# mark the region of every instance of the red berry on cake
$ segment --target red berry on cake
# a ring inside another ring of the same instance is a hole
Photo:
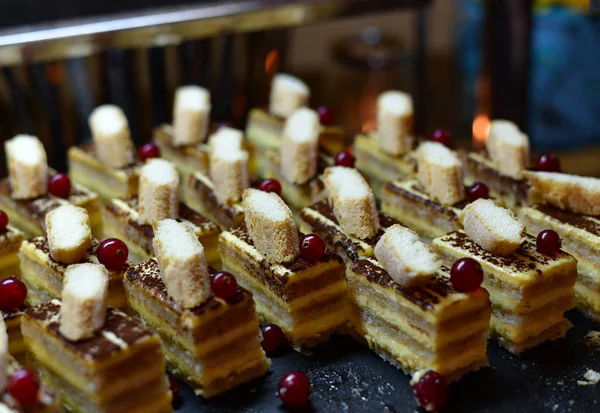
[[[100,263],[104,265],[109,270],[118,270],[125,264],[128,258],[128,246],[122,241],[115,238],[110,238],[102,241],[97,250],[97,257]]]
[[[1,232],[6,231],[9,221],[8,215],[4,212],[5,211],[0,210],[0,230]]]
[[[236,293],[237,289],[237,282],[234,276],[227,272],[218,272],[212,279],[212,289],[214,294],[219,298],[226,299],[232,296]]]
[[[325,251],[325,243],[319,235],[315,234],[307,234],[302,237],[300,241],[300,255],[305,259],[309,261],[316,261],[320,259],[323,255]]]
[[[561,172],[560,160],[555,155],[551,153],[546,154],[542,154],[537,160],[536,165],[536,171],[551,172]]]
[[[49,193],[55,196],[62,198],[68,198],[70,194],[71,190],[71,183],[70,179],[68,175],[64,173],[58,173],[51,176],[48,180],[48,189]]]
[[[432,412],[438,411],[445,402],[448,396],[448,385],[446,379],[437,372],[430,370],[425,373],[413,386],[413,393],[418,405],[427,411]]]
[[[464,293],[472,292],[473,291],[480,287],[481,283],[483,282],[484,274],[482,267],[477,261],[471,258],[461,258],[454,263],[451,269],[451,276],[450,278],[452,285],[456,291]]]
[[[280,327],[274,324],[267,324],[261,327],[262,338],[261,345],[265,352],[271,352],[277,350],[286,340],[285,334],[283,332]]]
[[[466,190],[467,200],[472,203],[478,199],[489,199],[489,191],[488,187],[484,184],[479,182],[475,182],[472,186],[467,187]]]
[[[29,370],[20,367],[10,378],[7,389],[11,396],[24,408],[30,408],[34,406],[38,403],[38,396],[40,385],[36,374]]]
[[[449,130],[439,128],[441,129],[438,129],[434,130],[430,137],[430,140],[436,142],[440,143],[447,147],[451,149],[453,148],[453,138],[452,134]]]
[[[272,178],[268,178],[260,182],[258,186],[258,189],[264,192],[272,192],[278,195],[279,197],[281,194],[281,185],[277,180]]]
[[[355,164],[355,158],[351,152],[346,150],[340,152],[335,156],[334,161],[335,165],[338,166],[353,168]]]
[[[13,276],[0,280],[0,309],[7,309],[5,310],[21,307],[24,303],[27,296],[27,287],[22,281]]]
[[[539,233],[537,237],[536,244],[536,250],[540,253],[548,256],[552,256],[556,255],[560,251],[561,245],[561,239],[559,235],[555,231],[551,230],[544,230]]]
[[[323,105],[318,107],[317,112],[319,116],[321,125],[325,126],[329,126],[333,125],[335,121],[335,117],[333,111],[328,107]]]
[[[160,150],[158,146],[156,144],[152,143],[147,143],[140,147],[140,148],[138,152],[140,160],[145,161],[152,158],[156,158],[160,157]]]

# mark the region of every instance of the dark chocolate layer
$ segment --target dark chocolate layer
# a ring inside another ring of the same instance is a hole
[[[74,342],[64,338],[59,331],[60,323],[60,314],[61,304],[59,300],[53,300],[27,309],[25,315],[43,324],[48,331],[63,342],[67,348],[85,358],[97,360],[111,356],[113,354],[123,350],[123,348],[104,335],[114,336],[119,341],[129,346],[133,345],[142,340],[153,335],[139,323],[130,317],[116,309],[108,307],[105,324],[101,332],[97,333],[94,337]]]
[[[435,274],[432,279],[426,287],[402,287],[395,283],[386,270],[379,266],[368,260],[360,260],[352,266],[352,270],[356,273],[366,277],[370,282],[378,284],[386,288],[392,289],[414,304],[425,310],[433,310],[436,304],[440,303],[440,298],[445,298],[457,292],[452,288],[449,278],[439,274]],[[443,271],[448,272],[448,269],[443,268]]]
[[[202,196],[206,199],[210,200],[210,203],[221,210],[218,212],[212,212],[216,215],[224,214],[228,220],[233,221],[235,217],[237,217],[243,213],[228,205],[221,203],[218,199],[213,189],[204,184],[205,183],[194,175],[190,175],[189,180],[193,188],[202,193]]]
[[[28,308],[26,305],[22,305],[22,306],[18,308],[8,309],[4,309],[0,310],[0,314],[1,313],[4,320],[7,321],[18,317],[22,315],[24,311]]]
[[[561,222],[568,224],[597,236],[600,236],[600,224],[597,219],[597,218],[561,209],[548,205],[538,205],[534,207],[541,212]]]
[[[350,260],[355,261],[359,260],[359,251],[362,249],[359,243],[354,241],[341,231],[339,229],[301,211],[301,218],[310,225],[312,229],[322,235],[325,234],[330,234],[329,237],[325,235],[326,241],[331,245],[333,242],[330,236],[337,235],[342,237],[338,243],[346,253]],[[377,234],[373,237],[364,240],[362,241],[374,247],[387,228],[395,224],[400,224],[398,221],[379,211],[379,218],[381,227]],[[339,223],[327,201],[319,201],[306,208],[314,211],[331,221],[339,227]]]
[[[430,199],[424,188],[422,186],[418,181],[414,181],[409,188],[415,192],[413,192],[395,184],[397,182],[388,182],[385,187],[392,192],[412,200],[424,203],[428,207],[455,220],[458,219],[454,209],[463,209],[468,203],[468,201],[463,200],[450,206],[443,205],[436,201]]]

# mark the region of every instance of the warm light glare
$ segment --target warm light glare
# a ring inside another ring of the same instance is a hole
[[[473,122],[472,131],[475,142],[480,145],[484,144],[487,138],[489,132],[490,126],[490,121],[489,116],[482,114],[476,116]]]
[[[274,49],[274,50],[269,51],[266,57],[265,62],[265,72],[270,75],[274,74],[277,70],[279,57],[279,53],[278,50]]]

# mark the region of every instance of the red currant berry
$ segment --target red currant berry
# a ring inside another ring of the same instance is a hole
[[[320,123],[324,126],[329,126],[333,125],[335,121],[335,117],[333,111],[328,107],[323,105],[318,107],[317,112],[319,116],[320,120]]]
[[[540,171],[549,172],[560,172],[561,170],[560,161],[555,155],[551,153],[543,154],[537,159],[536,166],[536,170]]]
[[[430,140],[436,142],[440,143],[449,148],[453,148],[453,138],[452,134],[449,130],[445,129],[438,129],[434,130],[430,137]]]
[[[178,380],[173,376],[169,375],[168,377],[170,390],[174,399],[179,396],[180,389],[180,385]]]
[[[26,369],[22,368],[14,373],[11,377],[7,388],[12,397],[23,407],[30,408],[36,405],[38,401],[39,383],[37,376],[32,372]]]
[[[212,279],[212,288],[214,295],[220,298],[226,299],[232,296],[236,293],[237,289],[237,282],[234,276],[227,272],[218,272]]]
[[[8,215],[4,212],[5,211],[0,210],[0,231],[6,231],[9,221]]]
[[[57,197],[63,198],[67,198],[70,194],[71,190],[71,183],[70,179],[68,175],[64,173],[58,173],[51,176],[48,180],[48,191],[53,195]]]
[[[451,275],[450,280],[455,290],[459,292],[466,293],[476,290],[481,284],[483,282],[484,274],[482,267],[477,261],[471,258],[461,258],[455,262],[451,269]]]
[[[489,199],[489,191],[486,185],[482,183],[477,182],[467,188],[467,199],[469,202],[473,202],[478,199]]]
[[[537,237],[536,244],[536,248],[538,252],[545,255],[552,256],[556,255],[559,251],[561,247],[561,238],[555,231],[551,230],[544,230],[539,233]]]
[[[117,270],[124,266],[128,258],[128,246],[122,241],[115,238],[110,238],[101,242],[97,250],[97,257],[100,263],[104,265],[109,270]]]
[[[275,179],[269,178],[260,182],[258,189],[265,192],[272,192],[280,196],[281,194],[281,184]]]
[[[145,144],[139,148],[138,153],[140,160],[143,162],[147,160],[152,158],[156,158],[160,157],[160,150],[158,146],[156,144],[152,143],[147,143]]]
[[[0,308],[5,310],[21,307],[24,303],[27,296],[27,287],[22,281],[13,276],[0,280]]]
[[[334,161],[335,165],[338,166],[353,168],[355,164],[355,158],[350,152],[346,151],[341,151],[335,156]]]
[[[281,399],[286,406],[293,407],[298,407],[303,405],[307,402],[312,390],[310,383],[306,375],[299,371],[295,371],[287,374],[282,377],[279,383],[278,390],[276,396]]]
[[[285,335],[279,326],[272,324],[267,324],[261,327],[262,337],[261,345],[264,351],[271,352],[277,350],[286,340]]]
[[[325,251],[325,243],[319,235],[315,234],[307,234],[302,237],[300,241],[300,255],[305,259],[309,261],[316,261],[320,259],[323,255]]]
[[[446,379],[438,373],[434,371],[427,371],[417,383],[413,385],[413,393],[418,405],[428,411],[438,411],[445,402],[448,396],[448,385]]]

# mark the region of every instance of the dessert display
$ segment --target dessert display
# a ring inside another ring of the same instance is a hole
[[[600,248],[600,205],[599,201],[600,187],[600,179],[577,176],[559,173],[541,172],[525,172],[525,177],[531,186],[531,197],[535,204],[521,209],[520,217],[533,236],[547,229],[553,229],[562,239],[562,248],[577,259],[577,280],[574,291],[578,307],[586,314],[596,321],[600,321]]]
[[[399,223],[385,214],[377,211],[373,192],[361,174],[356,169],[339,166],[334,166],[326,169],[323,175],[323,180],[327,195],[327,200],[317,202],[303,209],[300,214],[302,231],[316,233],[326,242],[327,246],[336,252],[348,263],[373,256],[375,246],[386,228]]]
[[[425,370],[433,370],[452,382],[467,373],[488,365],[486,350],[491,307],[488,293],[480,286],[481,280],[465,289],[453,285],[448,268],[442,267],[439,257],[411,230],[396,224],[386,229],[385,233],[376,244],[374,258],[361,259],[352,265],[347,273],[349,296],[353,311],[351,318],[356,335],[385,360],[410,374]]]
[[[199,86],[188,85],[179,87],[175,93],[173,109],[173,125],[160,125],[154,131],[153,141],[159,148],[162,157],[174,163],[185,178],[197,171],[204,173],[208,171],[208,149],[204,143],[209,132],[211,104],[209,91]]]
[[[112,105],[103,105],[96,108],[89,117],[89,124],[92,134],[92,143],[73,147],[68,150],[68,157],[70,176],[74,182],[94,191],[104,200],[135,195],[138,188],[138,170],[142,163],[137,158],[130,134],[128,122],[124,113],[119,107]]]
[[[504,120],[495,120],[491,122],[489,133],[486,142],[486,152],[471,152],[463,154],[463,162],[465,170],[465,179],[468,185],[474,182],[481,182],[487,185],[491,191],[511,209],[517,209],[528,202],[529,185],[523,178],[523,173],[529,166],[530,151],[528,138],[514,123]]]
[[[577,261],[570,255],[559,249],[557,245],[550,253],[539,240],[527,235],[525,226],[517,220],[510,210],[500,207],[490,200],[479,199],[465,207],[459,217],[464,228],[433,240],[432,245],[450,262],[463,258],[470,258],[478,262],[483,268],[485,275],[483,286],[488,290],[493,307],[490,325],[493,338],[513,353],[520,353],[544,342],[563,337],[571,325],[563,314],[574,306],[573,289],[577,275]]]
[[[316,112],[307,108],[300,108],[291,114],[287,119],[281,136],[279,149],[268,151],[265,156],[266,176],[277,180],[281,185],[281,196],[294,213],[316,201],[322,198],[323,185],[318,175],[326,166],[331,164],[331,160],[325,158],[319,154],[319,119]]]
[[[217,271],[207,265],[204,255],[204,248],[193,231],[186,225],[170,219],[155,222],[153,244],[156,257],[128,269],[124,282],[130,304],[147,326],[160,335],[164,355],[172,372],[191,385],[196,393],[206,398],[212,397],[266,373],[270,364],[260,344],[259,322],[250,293],[242,288],[238,288],[234,277],[230,274]]]
[[[21,332],[21,327],[20,325],[21,317],[26,308],[25,302],[27,295],[27,286],[20,280],[12,276],[0,280],[0,311],[8,337],[8,351],[12,357],[23,363],[26,358],[26,350]]]
[[[434,238],[460,228],[458,217],[461,210],[467,203],[465,199],[465,191],[463,183],[463,168],[460,160],[456,154],[445,146],[436,142],[423,142],[416,151],[418,173],[416,178],[409,178],[389,182],[383,187],[382,196],[382,211],[393,218],[402,222],[426,238]]]
[[[32,413],[58,413],[62,412],[60,401],[50,389],[45,385],[40,385],[35,373],[24,368],[9,354],[9,339],[4,321],[0,320],[0,412],[5,413],[19,413],[23,412]]]
[[[297,110],[308,105],[310,93],[309,87],[301,80],[287,74],[279,73],[274,76],[271,85],[269,105],[268,111],[258,108],[252,109],[248,116],[246,135],[248,140],[252,147],[258,176],[263,177],[266,172],[265,162],[267,152],[272,151],[279,152],[281,145],[281,139],[286,120]],[[341,151],[344,146],[344,129],[333,125],[334,121],[332,111],[325,107],[320,107],[317,126],[318,146],[323,153],[332,156]]]
[[[19,254],[21,265],[21,278],[28,288],[27,303],[31,305],[36,305],[55,298],[59,298],[64,284],[65,275],[69,265],[77,263],[95,263],[99,262],[107,268],[109,276],[108,293],[108,301],[111,306],[124,309],[128,307],[122,281],[125,270],[129,265],[127,248],[121,241],[121,248],[114,249],[114,243],[110,240],[100,242],[92,236],[89,224],[89,218],[85,209],[67,204],[53,210],[46,215],[47,236],[38,236],[24,241],[21,246]]]
[[[236,275],[240,285],[252,293],[258,313],[268,322],[278,325],[283,330],[292,346],[297,349],[309,348],[327,340],[330,335],[344,330],[348,319],[348,306],[344,264],[340,257],[325,248],[320,237],[299,234],[290,210],[276,194],[248,188],[244,193],[242,203],[245,213],[245,226],[241,226],[222,233],[218,242],[224,269]]]
[[[91,224],[95,232],[99,231],[102,225],[98,195],[76,184],[72,185],[66,174],[58,174],[48,167],[46,152],[41,142],[37,137],[26,135],[19,135],[5,142],[5,148],[9,177],[0,181],[0,207],[9,217],[11,224],[30,235],[39,235],[44,233],[44,217],[48,212],[57,207],[68,203],[85,208],[90,216]]]
[[[70,412],[104,412],[108,413],[131,412],[171,412],[171,394],[168,389],[168,381],[165,375],[165,365],[158,336],[145,329],[141,324],[120,311],[106,305],[109,276],[105,267],[99,264],[86,263],[70,265],[66,271],[61,300],[55,299],[25,310],[22,321],[22,331],[27,347],[34,357],[43,381],[49,384],[59,393],[64,404]]]
[[[241,132],[234,129],[224,127],[220,129],[209,138],[209,161],[208,174],[198,171],[194,172],[185,181],[185,200],[189,206],[217,224],[224,230],[242,224],[244,219],[243,209],[241,205],[241,199],[243,191],[250,186],[249,159],[248,152],[242,148],[243,136]]]
[[[114,199],[106,204],[104,210],[104,232],[106,237],[114,237],[120,239],[128,246],[132,261],[137,263],[148,259],[153,255],[152,240],[154,235],[152,225],[154,221],[170,218],[179,220],[191,226],[204,246],[207,260],[210,264],[218,264],[220,260],[218,249],[218,237],[220,230],[218,226],[189,207],[179,199],[179,175],[172,163],[163,159],[151,159],[140,169],[139,178],[139,195],[133,197]]]
[[[356,168],[367,178],[377,197],[380,196],[382,186],[387,182],[397,179],[402,179],[413,174],[415,170],[415,163],[411,153],[416,141],[413,130],[413,104],[411,96],[405,93],[397,91],[386,91],[379,96],[377,102],[377,129],[365,135],[357,135],[354,141],[354,155],[356,159]]]

